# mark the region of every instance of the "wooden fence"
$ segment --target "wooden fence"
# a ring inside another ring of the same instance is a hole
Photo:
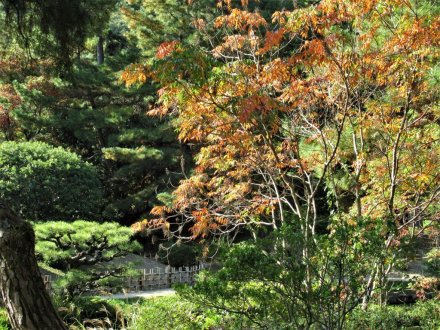
[[[208,265],[202,263],[195,266],[174,268],[169,266],[164,268],[140,269],[136,275],[119,277],[122,281],[122,286],[120,285],[116,288],[110,287],[104,288],[104,291],[110,293],[116,293],[121,291],[126,292],[134,292],[154,290],[157,289],[170,288],[175,284],[179,283],[192,285],[195,281],[195,275],[203,269],[207,269]],[[55,279],[52,275],[42,275],[46,290],[52,291],[53,288],[52,283]]]

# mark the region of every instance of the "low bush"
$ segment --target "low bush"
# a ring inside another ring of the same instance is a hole
[[[218,313],[182,299],[178,296],[162,297],[145,300],[132,310],[132,315],[129,329],[134,330],[184,330],[233,329],[244,329],[241,325],[241,321],[237,318],[231,315]]]
[[[60,314],[70,329],[81,329],[88,328],[120,330],[124,329],[137,330],[197,330],[220,329],[244,329],[242,322],[238,316],[218,313],[187,301],[177,296],[160,297],[149,299],[140,298],[123,300],[104,299],[95,297],[86,297],[76,298],[69,302],[62,300],[56,301]]]
[[[419,302],[413,305],[397,306],[388,306],[384,307],[376,306],[371,306],[368,311],[356,310],[351,314],[348,321],[347,328],[355,330],[360,329],[390,330],[411,329],[413,328],[431,330],[440,328],[440,303],[436,300],[428,300],[430,301]]]
[[[56,300],[56,304],[60,315],[65,323],[69,326],[70,329],[82,329],[86,328],[101,329],[112,329],[116,330],[121,329],[127,329],[130,313],[130,306],[125,304],[121,301],[111,300],[107,300],[95,297],[80,297],[67,302],[64,300]]]
[[[8,318],[6,310],[2,309],[0,309],[0,330],[7,330],[11,329],[10,325],[9,324]]]

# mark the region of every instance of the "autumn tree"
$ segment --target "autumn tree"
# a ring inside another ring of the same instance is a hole
[[[429,231],[438,215],[438,203],[440,198],[438,76],[439,15],[429,2],[384,1],[325,1],[302,8],[274,12],[270,22],[256,11],[247,11],[248,2],[223,1],[218,4],[226,11],[213,21],[216,35],[209,50],[191,47],[175,41],[162,44],[158,51],[158,61],[152,66],[129,68],[123,75],[128,83],[142,82],[151,77],[161,84],[160,104],[151,114],[176,113],[179,138],[202,146],[196,158],[197,170],[175,190],[173,207],[154,207],[155,220],[138,224],[139,228],[159,226],[183,239],[208,238],[246,228],[257,238],[264,227],[274,231],[289,229],[295,232],[293,241],[280,234],[266,254],[290,271],[284,250],[295,241],[299,249],[295,255],[303,275],[297,283],[294,299],[290,301],[291,306],[308,306],[301,317],[306,328],[318,323],[327,328],[342,328],[347,314],[363,300],[365,307],[373,294],[386,293],[386,279],[407,239]],[[192,237],[181,237],[182,228],[191,225]],[[196,26],[204,30],[206,22],[198,21]],[[168,217],[176,211],[181,217]]]

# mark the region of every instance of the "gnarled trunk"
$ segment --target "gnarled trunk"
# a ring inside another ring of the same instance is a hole
[[[35,243],[35,237],[33,229],[31,225],[23,220],[15,214],[7,207],[0,202],[0,290],[2,299],[8,313],[9,319],[13,329],[28,330],[49,330],[67,329],[57,313],[44,286],[34,253]]]

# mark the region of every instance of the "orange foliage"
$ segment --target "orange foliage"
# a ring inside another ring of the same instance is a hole
[[[416,209],[416,202],[426,197],[423,193],[439,186],[440,148],[431,124],[440,114],[432,104],[438,96],[427,80],[427,73],[439,56],[440,34],[440,17],[429,18],[415,15],[410,2],[397,0],[323,0],[317,6],[274,13],[272,17],[276,30],[258,13],[232,7],[232,1],[218,1],[218,5],[227,7],[226,13],[216,19],[214,24],[221,37],[210,52],[216,59],[209,66],[196,57],[193,62],[205,71],[192,81],[176,73],[174,64],[165,63],[160,75],[146,75],[144,66],[134,67],[124,73],[125,83],[141,82],[150,76],[165,85],[161,91],[161,105],[150,112],[162,115],[171,110],[178,114],[179,138],[184,141],[199,142],[202,146],[196,158],[196,174],[181,182],[175,193],[174,211],[187,216],[193,223],[192,238],[203,237],[230,226],[254,223],[277,226],[287,210],[303,222],[314,218],[313,207],[303,210],[305,201],[309,202],[316,198],[317,185],[330,184],[339,175],[346,175],[348,188],[341,193],[352,194],[359,189],[360,204],[351,206],[349,225],[356,226],[353,213],[378,219],[397,216],[394,210],[409,205]],[[170,41],[159,48],[158,58],[171,57],[178,44]],[[400,23],[391,26],[386,23],[392,18]],[[163,209],[154,209],[153,213],[159,217]],[[418,162],[410,161],[417,151]],[[400,166],[392,165],[397,156]],[[333,187],[336,194],[341,187]]]

